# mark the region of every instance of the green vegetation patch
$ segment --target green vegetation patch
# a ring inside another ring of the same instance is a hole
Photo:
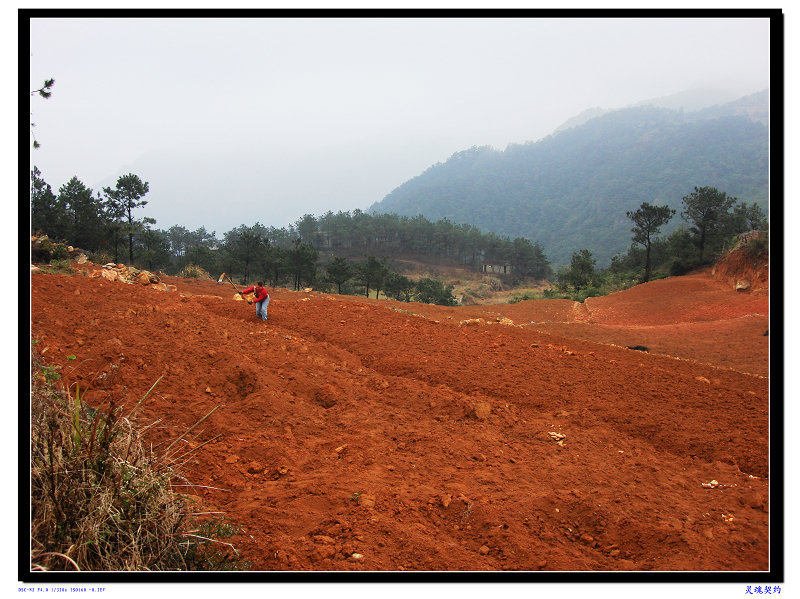
[[[76,385],[64,388],[58,366],[48,366],[32,351],[31,369],[31,570],[36,571],[64,570],[101,571],[145,571],[242,569],[248,566],[238,555],[232,544],[218,540],[236,532],[228,522],[199,522],[194,519],[185,498],[172,490],[173,481],[181,478],[173,465],[180,456],[156,454],[141,441],[143,432],[132,419],[133,410],[126,415],[113,403],[104,410],[91,409],[84,401],[85,391]]]

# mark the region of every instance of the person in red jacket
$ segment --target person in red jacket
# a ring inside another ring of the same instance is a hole
[[[255,285],[248,288],[240,292],[243,295],[254,291],[254,300],[256,312],[256,316],[265,321],[267,320],[267,308],[269,303],[270,297],[262,281],[258,281]]]

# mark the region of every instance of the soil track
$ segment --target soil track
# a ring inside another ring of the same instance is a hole
[[[193,486],[179,488],[203,511],[222,511],[246,532],[233,540],[255,570],[709,570],[768,570],[768,295],[737,293],[707,273],[658,281],[581,304],[560,300],[533,300],[516,304],[451,308],[282,290],[273,290],[268,322],[257,321],[252,306],[233,299],[230,285],[166,277],[177,293],[83,276],[32,274],[32,333],[48,364],[60,365],[65,381],[91,385],[87,400],[98,408],[110,403],[132,407],[160,377],[164,377],[139,411],[143,422],[161,421],[153,431],[153,443],[170,443],[217,406],[222,406],[180,443],[193,450],[182,469]],[[649,353],[624,348],[628,345],[648,346]]]

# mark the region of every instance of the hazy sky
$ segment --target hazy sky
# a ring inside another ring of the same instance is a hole
[[[742,96],[769,87],[769,22],[765,19],[555,19],[551,18],[261,19],[98,19],[74,18],[31,20],[30,89],[37,89],[48,76],[57,79],[51,100],[30,99],[36,137],[43,146],[30,156],[55,191],[74,175],[96,191],[131,171],[150,183],[149,204],[138,215],[156,218],[158,229],[178,224],[222,233],[240,224],[288,225],[307,213],[368,208],[402,183],[455,152],[478,144],[497,147],[540,139],[568,119],[590,107],[616,108],[691,88],[717,88]]]

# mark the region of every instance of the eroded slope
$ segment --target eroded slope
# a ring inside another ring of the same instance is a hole
[[[205,510],[223,511],[247,532],[236,543],[257,570],[759,570],[768,568],[768,379],[738,370],[602,344],[603,330],[618,334],[644,326],[672,327],[676,347],[698,333],[690,327],[714,320],[648,323],[622,313],[637,303],[635,290],[586,306],[590,314],[606,314],[598,325],[570,303],[528,302],[507,306],[444,308],[312,293],[273,292],[268,323],[259,322],[246,303],[233,301],[231,288],[209,282],[169,279],[179,290],[169,293],[86,277],[36,274],[32,278],[32,331],[48,361],[61,366],[65,381],[91,385],[90,403],[132,405],[162,376],[153,396],[140,409],[143,422],[162,421],[152,432],[154,443],[172,441],[217,406],[221,406],[186,439],[186,477],[195,486],[178,488]],[[736,305],[744,299],[727,289],[710,289],[698,278],[703,304]],[[732,338],[725,351],[729,364],[752,352],[751,339]],[[594,341],[569,337],[577,325],[597,337]],[[683,278],[672,280],[682,297],[694,293]],[[475,322],[506,317],[519,326]],[[548,313],[551,324],[537,322],[537,309]],[[670,288],[666,281],[657,291],[666,298]]]

